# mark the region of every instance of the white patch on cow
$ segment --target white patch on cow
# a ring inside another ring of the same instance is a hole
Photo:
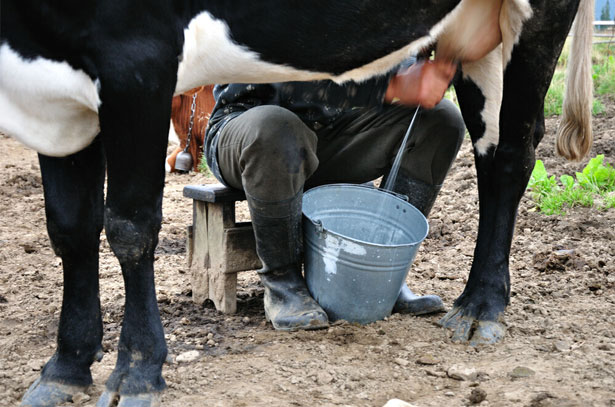
[[[265,83],[298,80],[316,80],[329,78],[330,74],[300,70],[290,67],[266,62],[261,59],[258,54],[241,45],[236,44],[231,40],[229,27],[224,21],[213,18],[209,12],[202,12],[193,18],[184,32],[185,39],[181,61],[178,70],[178,78],[175,92],[178,94],[204,84],[223,83]]]
[[[412,42],[399,50],[387,55],[361,67],[348,71],[341,75],[329,78],[338,83],[343,83],[351,80],[356,82],[360,82],[370,78],[387,72],[409,57],[418,53],[432,44],[435,40],[430,36],[426,36]]]
[[[522,31],[523,25],[533,14],[529,0],[504,0],[502,6],[500,13],[500,27],[502,34],[502,47],[503,67],[506,67],[511,58],[513,48],[518,42]]]
[[[485,104],[481,116],[485,124],[485,132],[482,136],[474,145],[476,152],[480,155],[486,154],[490,147],[497,146],[499,142],[499,121],[503,92],[503,73],[511,58],[513,46],[518,42],[522,31],[523,25],[532,15],[532,10],[528,0],[503,0],[501,5],[499,21],[502,34],[502,44],[480,60],[475,62],[463,64],[464,79],[471,79],[478,87],[485,98]],[[460,15],[455,17],[455,21],[463,21],[467,24],[475,25],[480,24],[480,14],[471,13],[464,16]],[[463,43],[467,42],[463,34],[457,32],[454,37]],[[493,1],[491,0],[463,0],[463,3],[472,1],[475,8],[482,1]],[[445,28],[456,32],[457,28]],[[463,13],[467,9],[458,7]]]
[[[175,93],[179,94],[195,87],[211,83],[263,83],[293,81],[306,81],[328,79],[341,83],[351,80],[359,82],[374,76],[385,73],[410,56],[434,42],[432,35],[423,37],[394,52],[361,67],[349,71],[337,76],[324,72],[312,72],[263,61],[257,53],[232,41],[229,27],[224,21],[216,19],[207,12],[203,12],[194,17],[184,31],[185,41],[181,60],[178,70],[178,78]]]
[[[485,124],[485,132],[481,138],[473,145],[479,155],[485,155],[491,146],[497,146],[499,141],[499,120],[503,90],[502,44],[486,56],[480,60],[475,62],[463,64],[462,70],[465,79],[469,79],[476,84],[485,98],[485,104],[481,116]]]
[[[99,132],[98,109],[100,104],[98,80],[96,83],[82,71],[73,69],[68,63],[48,60],[41,57],[31,60],[26,60],[20,56],[5,43],[0,48],[0,130],[40,153],[50,156],[66,156],[81,150],[90,144]]]

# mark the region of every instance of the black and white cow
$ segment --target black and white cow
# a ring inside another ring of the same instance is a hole
[[[474,142],[480,199],[480,222],[474,260],[466,288],[441,324],[454,329],[453,339],[475,343],[496,342],[505,332],[498,320],[508,304],[510,291],[508,263],[516,211],[534,163],[534,150],[543,135],[542,103],[559,54],[579,7],[579,30],[590,23],[594,0],[336,0],[277,0],[255,1],[226,0],[74,1],[2,0],[0,14],[0,129],[39,152],[44,189],[48,230],[54,248],[64,265],[64,293],[56,351],[23,399],[23,405],[56,406],[91,384],[90,366],[101,354],[102,325],[98,292],[99,236],[104,225],[109,243],[120,262],[125,283],[126,301],[117,362],[97,406],[111,406],[119,394],[121,406],[153,406],[165,384],[160,372],[167,353],[155,295],[153,257],[160,225],[166,144],[172,95],[206,83],[266,82],[331,78],[338,81],[359,80],[387,71],[403,59],[438,40],[440,49],[463,58],[464,47],[475,38],[485,11],[498,6],[503,44],[480,61],[463,65],[456,87],[463,114]],[[585,155],[589,141],[587,103],[580,108],[586,129],[561,138],[561,151],[571,159]],[[576,100],[587,96],[587,75],[576,75]],[[108,184],[106,200],[102,193],[106,173]]]

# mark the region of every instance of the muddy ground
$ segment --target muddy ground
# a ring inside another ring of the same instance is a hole
[[[512,297],[506,315],[508,332],[502,344],[477,349],[449,342],[449,333],[435,324],[442,314],[418,317],[396,315],[365,327],[341,322],[321,331],[289,333],[276,332],[265,322],[262,307],[262,289],[254,272],[240,273],[240,304],[236,315],[220,315],[210,303],[199,307],[191,301],[190,277],[186,265],[185,235],[192,216],[191,202],[181,196],[184,184],[216,182],[210,177],[196,174],[167,176],[163,225],[156,257],[158,300],[170,352],[169,363],[163,367],[168,386],[162,400],[164,406],[380,406],[395,397],[420,406],[459,406],[473,404],[496,406],[615,406],[615,210],[603,212],[577,207],[563,217],[540,214],[526,195],[521,202],[511,257]],[[0,136],[0,311],[0,405],[15,405],[53,352],[62,291],[61,261],[53,255],[46,232],[41,182],[36,155],[7,137]],[[448,308],[463,289],[470,268],[477,229],[478,203],[470,141],[463,147],[430,218],[431,232],[420,250],[407,281],[417,292],[439,294]],[[124,299],[119,267],[103,236],[100,279],[104,321],[104,359],[92,367],[95,385],[75,400],[74,405],[93,405],[114,365]],[[607,114],[594,121],[596,141],[592,154],[605,154],[609,162],[615,163],[615,103],[609,101]],[[551,173],[575,173],[585,164],[567,163],[552,153],[556,119],[548,119],[548,133],[537,154]]]

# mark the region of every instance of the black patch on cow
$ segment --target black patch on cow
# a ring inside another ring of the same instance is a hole
[[[259,53],[264,60],[308,70],[339,74],[364,65],[399,49],[416,39],[428,34],[429,30],[458,4],[460,0],[393,0],[384,2],[376,0],[348,0],[342,1],[304,0],[232,1],[221,0],[207,3],[206,9],[215,17],[225,20],[230,27],[233,40]]]
[[[455,79],[454,83],[455,89],[459,102],[461,111],[467,128],[474,144],[485,134],[486,129],[486,125],[482,118],[482,112],[484,108],[486,100],[478,86],[472,81],[468,79],[463,79],[460,74]]]

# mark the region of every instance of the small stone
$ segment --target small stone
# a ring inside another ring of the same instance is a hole
[[[190,320],[188,318],[184,317],[180,320],[180,323],[184,325],[188,325],[190,324]]]
[[[430,376],[441,378],[445,378],[447,376],[445,372],[441,371],[437,371],[429,369],[425,369],[425,373]]]
[[[242,320],[242,321],[244,324],[248,324],[250,322],[250,318],[246,316],[247,317],[243,317]]]
[[[192,350],[190,351],[184,352],[177,356],[176,361],[179,363],[185,363],[192,362],[196,360],[200,357],[200,352],[196,350]]]
[[[557,397],[555,397],[551,394],[547,392],[539,392],[531,401],[530,406],[533,406],[538,407],[552,405],[552,403],[550,403],[550,399],[554,399]]]
[[[435,365],[441,362],[431,354],[423,354],[425,355],[421,355],[417,361],[417,364],[424,365]]]
[[[476,380],[478,374],[476,370],[472,368],[469,368],[457,365],[454,365],[449,368],[447,372],[448,377],[456,380],[465,381],[472,381]]]
[[[207,339],[213,339],[214,336],[213,333],[211,333],[211,332],[207,334]]]
[[[32,360],[27,363],[27,365],[30,369],[34,371],[38,371],[41,370],[42,364],[43,363],[39,360]]]
[[[556,341],[553,345],[553,349],[556,351],[561,352],[565,352],[569,350],[570,350],[571,346],[569,342],[565,341]]]
[[[400,358],[396,358],[395,361],[395,363],[403,367],[406,367],[410,364],[409,363],[406,359]]]
[[[454,397],[455,395],[455,393],[451,391],[448,391],[444,393],[445,396],[450,397]]]
[[[470,395],[468,399],[469,399],[470,404],[481,404],[487,398],[487,394],[484,390],[477,387],[476,387],[474,388],[473,388]]]
[[[326,372],[319,372],[317,375],[317,380],[319,384],[329,384],[333,382],[334,380],[333,376]]]
[[[37,250],[37,248],[33,245],[29,243],[24,243],[21,245],[24,250],[25,253],[30,254],[35,253]]]
[[[211,347],[215,346],[215,341],[213,339],[209,339],[207,342],[207,345]]]
[[[392,399],[388,401],[383,407],[415,407],[415,405],[411,404],[399,399]]]
[[[510,377],[514,379],[531,377],[535,375],[535,371],[529,368],[521,366],[518,366],[513,369],[509,374]]]
[[[84,393],[80,392],[72,396],[72,398],[73,404],[78,405],[82,405],[89,401],[92,398],[88,395]]]

